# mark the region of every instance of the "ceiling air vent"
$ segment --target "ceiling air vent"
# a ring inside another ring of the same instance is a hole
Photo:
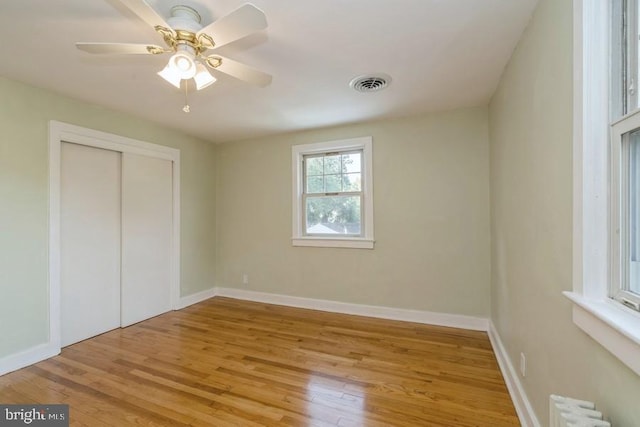
[[[357,91],[366,93],[369,92],[373,92],[381,90],[388,86],[391,80],[390,76],[383,74],[377,74],[375,75],[370,75],[360,76],[355,78],[350,82],[350,86]]]

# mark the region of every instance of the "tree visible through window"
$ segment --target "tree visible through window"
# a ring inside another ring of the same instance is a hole
[[[328,153],[309,155],[304,156],[304,183],[305,235],[324,235],[339,234],[357,236],[361,236],[362,212],[361,208],[362,194],[362,149],[354,152]]]

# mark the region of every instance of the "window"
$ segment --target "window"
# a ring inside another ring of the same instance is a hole
[[[573,322],[628,366],[631,370],[640,376],[640,312],[635,310],[639,291],[637,267],[640,239],[638,230],[639,184],[640,163],[638,156],[640,138],[640,113],[637,94],[638,82],[638,0],[614,0],[606,2],[594,0],[574,1],[574,141],[573,182],[574,202],[573,291],[564,293],[573,303]]]
[[[373,248],[373,193],[372,170],[372,142],[370,137],[292,146],[293,179],[293,246],[349,247],[354,248]]]
[[[338,234],[349,236],[361,237],[362,213],[361,207],[363,198],[361,174],[361,169],[363,150],[346,152],[333,152],[307,155],[303,156],[304,179],[303,198],[304,219],[303,235],[308,236],[330,236]]]
[[[610,98],[612,126],[610,143],[611,199],[610,213],[611,223],[610,237],[611,267],[610,297],[631,308],[640,311],[640,209],[640,113],[638,101],[638,40],[640,27],[638,23],[638,0],[615,0],[611,10],[611,53],[612,61]]]

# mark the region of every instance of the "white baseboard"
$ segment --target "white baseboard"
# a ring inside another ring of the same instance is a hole
[[[57,355],[60,353],[60,348],[52,343],[44,343],[18,353],[6,356],[0,360],[0,376],[9,373]]]
[[[183,297],[181,297],[175,310],[179,310],[185,308],[189,306],[203,301],[216,296],[216,288],[212,288],[200,292]]]
[[[412,322],[482,331],[487,331],[489,324],[487,319],[477,317],[395,308],[347,303],[332,301],[259,292],[242,289],[218,287],[215,291],[215,295],[251,301],[331,312]]]
[[[523,427],[542,427],[537,418],[516,371],[510,358],[493,323],[494,322],[490,322],[488,332],[490,340],[500,368],[516,410],[519,419]]]
[[[60,354],[60,347],[52,343],[44,343],[15,354],[12,354],[0,359],[0,376]],[[210,289],[180,298],[176,310],[184,308],[215,296],[215,288]]]

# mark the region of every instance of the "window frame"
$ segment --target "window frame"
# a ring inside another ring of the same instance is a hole
[[[573,185],[573,291],[563,293],[573,302],[573,320],[575,324],[623,362],[636,374],[640,375],[640,314],[610,297],[613,249],[612,237],[616,232],[614,214],[611,209],[615,201],[611,194],[611,163],[612,156],[611,145],[613,117],[623,115],[625,110],[616,106],[621,100],[627,102],[626,90],[614,74],[629,71],[611,61],[612,55],[620,54],[623,36],[612,31],[613,15],[623,12],[619,3],[594,0],[574,0],[574,48],[574,80]]]
[[[640,295],[634,293],[627,290],[629,286],[630,262],[629,246],[630,240],[629,196],[629,166],[630,162],[629,151],[629,134],[640,129],[640,110],[636,109],[633,113],[623,117],[611,124],[611,184],[610,201],[611,219],[610,242],[610,264],[611,276],[609,294],[611,298],[637,311],[640,306]]]
[[[297,145],[292,145],[292,180],[293,184],[292,211],[292,246],[300,246],[331,247],[370,249],[374,249],[373,204],[372,137],[365,137]],[[344,153],[356,151],[362,152],[361,167],[361,235],[348,235],[306,234],[305,195],[305,169],[303,161],[306,156],[311,156],[337,152]]]

